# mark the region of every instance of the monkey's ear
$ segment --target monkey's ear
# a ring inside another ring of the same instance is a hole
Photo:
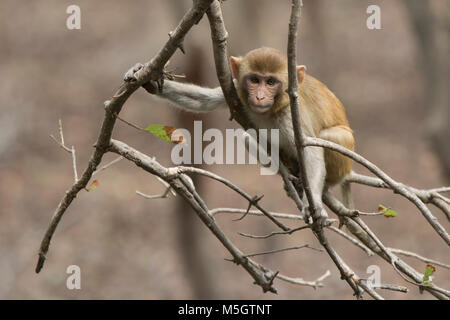
[[[241,58],[231,56],[230,61],[232,72],[235,79],[239,79],[239,70],[241,62]]]
[[[296,67],[297,71],[298,82],[300,85],[303,81],[305,76],[306,69],[307,70],[306,66],[302,65]]]

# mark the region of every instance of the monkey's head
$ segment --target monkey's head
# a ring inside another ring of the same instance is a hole
[[[249,107],[252,112],[260,114],[274,113],[283,108],[289,106],[289,99],[286,91],[288,84],[287,57],[279,51],[271,48],[264,47],[250,51],[245,57],[231,57],[230,61],[233,75],[238,82],[238,94],[243,104]],[[305,74],[306,66],[297,66],[297,73],[299,84],[303,81]]]

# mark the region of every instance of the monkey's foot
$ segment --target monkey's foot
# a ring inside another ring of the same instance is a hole
[[[325,209],[323,208],[319,208],[318,207],[317,212],[319,212],[318,218],[317,216],[316,219],[315,218],[317,224],[323,227],[324,226],[326,225],[326,221],[328,217],[328,215]]]
[[[312,223],[312,220],[309,214],[309,208],[305,206],[303,206],[303,207],[300,214],[302,218],[305,222],[305,223],[310,224]]]
[[[138,78],[137,73],[145,66],[141,63],[137,63],[125,73],[123,80],[126,82],[130,82],[137,81]]]
[[[124,81],[127,82],[133,82],[138,81],[139,77],[139,73],[144,67],[145,66],[141,63],[136,63],[135,66],[134,66],[127,71],[124,76]],[[150,81],[146,83],[141,86],[147,91],[152,94],[155,94],[162,90],[161,89],[162,85],[157,82],[151,81]]]
[[[316,215],[317,215],[315,220],[321,224],[322,225],[324,225],[325,222],[328,217],[328,215],[325,209],[321,207],[316,209]],[[304,220],[307,224],[311,224],[313,223],[313,219],[312,218],[309,214],[309,207],[303,207],[302,212],[301,210],[301,215]],[[317,214],[318,212],[318,216]]]

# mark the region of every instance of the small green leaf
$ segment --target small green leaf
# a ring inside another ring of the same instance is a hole
[[[177,129],[174,127],[157,124],[152,124],[154,125],[149,125],[145,130],[148,132],[165,141],[170,142],[177,144],[180,143],[184,143],[185,141],[184,137],[180,134],[179,133],[175,136],[173,136],[174,133]]]
[[[391,209],[388,209],[384,214],[385,217],[390,218],[390,217],[394,217],[398,216],[398,213],[395,211]]]
[[[398,213],[390,208],[391,207],[386,207],[381,204],[379,204],[378,208],[378,212],[383,213],[384,216],[388,218],[395,217],[399,216],[398,215]]]
[[[99,186],[99,182],[98,180],[94,180],[90,185],[87,189],[86,187],[86,191],[88,191],[88,192],[93,190],[97,188]]]
[[[166,130],[164,129],[166,126],[158,124],[152,124],[154,125],[149,125],[145,130],[159,138],[166,141],[171,142],[170,135],[168,135]]]
[[[427,286],[431,285],[432,280],[431,282],[430,276],[436,271],[435,267],[427,263],[425,273],[423,277],[423,285],[427,285]]]

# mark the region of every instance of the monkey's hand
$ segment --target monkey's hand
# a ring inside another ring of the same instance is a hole
[[[133,82],[138,80],[140,75],[139,72],[143,69],[144,65],[141,63],[137,63],[125,73],[123,80],[126,82]],[[151,94],[156,94],[159,92],[158,87],[159,89],[158,85],[155,81],[151,81],[142,85],[143,88]]]

